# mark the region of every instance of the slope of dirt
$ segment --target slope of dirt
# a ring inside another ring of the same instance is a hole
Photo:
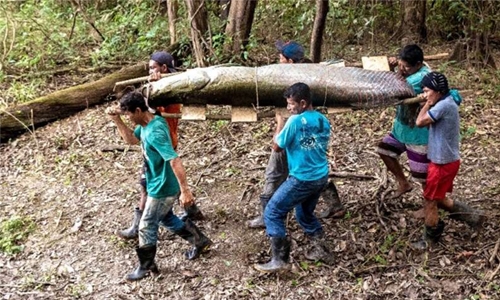
[[[498,175],[500,157],[498,129],[500,107],[491,101],[478,101],[476,97],[467,97],[461,107],[462,125],[462,164],[453,193],[454,197],[484,209],[490,218],[479,233],[444,216],[447,225],[442,241],[431,251],[422,253],[410,250],[408,243],[420,235],[422,222],[411,217],[410,211],[420,208],[422,190],[415,184],[412,192],[397,200],[387,199],[386,195],[395,185],[393,177],[387,174],[375,151],[375,144],[390,128],[394,112],[391,108],[331,115],[332,131],[330,159],[334,171],[372,175],[376,180],[334,179],[348,212],[344,219],[322,221],[336,262],[331,265],[307,262],[303,256],[307,242],[292,216],[288,223],[288,231],[292,237],[292,270],[289,274],[263,275],[254,270],[252,264],[269,259],[269,243],[263,231],[247,229],[244,222],[258,213],[258,196],[263,184],[263,176],[275,122],[271,119],[249,124],[229,124],[223,121],[181,122],[179,152],[188,172],[190,184],[207,219],[198,223],[214,242],[213,250],[196,261],[186,261],[182,254],[189,244],[179,239],[172,240],[166,232],[161,233],[157,258],[161,275],[134,283],[124,281],[124,276],[136,267],[135,242],[126,242],[115,237],[115,231],[129,225],[138,195],[138,174],[141,164],[141,154],[135,146],[112,152],[102,151],[110,146],[124,146],[111,122],[107,119],[101,106],[47,126],[1,147],[0,221],[4,221],[15,215],[30,218],[37,226],[24,242],[25,251],[13,256],[0,254],[0,297],[8,299],[327,299],[492,299],[500,297],[498,245],[500,238],[497,216],[500,208]]]

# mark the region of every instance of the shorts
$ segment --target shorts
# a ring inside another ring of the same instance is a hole
[[[406,152],[409,164],[410,172],[412,176],[415,181],[421,183],[425,183],[427,178],[428,166],[430,162],[427,156],[427,145],[423,145],[403,144],[392,135],[392,133],[387,134],[378,145],[377,149],[377,153],[397,159],[404,152]]]
[[[457,161],[446,164],[435,164],[431,162],[428,169],[428,175],[426,185],[424,191],[424,198],[428,200],[444,200],[447,192],[452,192],[453,186],[453,182],[458,172],[460,164],[460,160]]]

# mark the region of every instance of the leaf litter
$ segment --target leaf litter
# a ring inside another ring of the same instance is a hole
[[[247,229],[244,222],[259,213],[258,197],[264,182],[263,174],[269,155],[275,120],[265,119],[256,123],[180,122],[180,154],[199,205],[208,220],[197,223],[214,242],[213,250],[195,261],[186,261],[182,255],[188,244],[161,231],[157,259],[161,274],[135,283],[127,283],[123,277],[137,266],[136,241],[123,241],[114,232],[129,226],[138,197],[138,175],[142,163],[140,150],[125,147],[114,127],[104,114],[104,106],[93,108],[47,126],[0,147],[2,157],[0,198],[3,221],[14,215],[29,216],[38,225],[25,242],[24,251],[14,256],[0,255],[0,296],[4,299],[236,299],[482,299],[495,298],[500,296],[498,243],[500,239],[498,220],[500,183],[498,177],[500,107],[493,100],[479,105],[469,96],[461,107],[462,125],[462,167],[455,182],[454,197],[486,210],[489,218],[480,233],[444,217],[447,226],[442,241],[429,252],[413,252],[407,244],[420,236],[422,223],[409,213],[422,205],[421,189],[415,182],[413,191],[398,199],[380,198],[396,186],[393,177],[386,170],[375,152],[375,145],[390,128],[394,112],[392,108],[353,112],[331,115],[332,132],[330,160],[336,171],[369,175],[376,179],[335,178],[342,201],[348,212],[342,220],[322,220],[334,261],[331,265],[306,261],[304,255],[308,241],[291,215],[287,222],[287,229],[293,240],[291,256],[292,270],[289,274],[260,275],[252,265],[269,259],[269,243],[263,231]],[[321,199],[317,210],[325,209]]]

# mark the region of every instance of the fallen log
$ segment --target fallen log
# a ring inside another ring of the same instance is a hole
[[[70,116],[87,108],[104,102],[107,96],[114,92],[114,87],[116,82],[127,80],[148,75],[148,69],[147,62],[142,62],[135,65],[124,68],[100,79],[96,81],[65,89],[4,110],[0,110],[0,143],[6,142],[10,139],[15,137],[27,131],[32,132],[37,128],[53,121]],[[167,47],[166,52],[175,52],[180,45],[177,43]]]
[[[146,75],[148,71],[146,63],[140,63],[133,66],[127,67],[93,82],[88,83],[58,91],[25,103],[0,111],[0,142],[6,142],[11,139],[28,130],[31,131],[50,122],[67,117],[87,108],[104,102],[106,97],[112,92],[116,82]]]
[[[416,96],[413,89],[402,76],[394,72],[384,71],[374,71],[355,68],[338,68],[317,64],[278,64],[260,67],[240,67],[236,66],[224,67],[217,66],[213,67],[192,69],[182,73],[177,73],[146,85],[141,92],[148,98],[148,104],[152,107],[162,106],[173,103],[179,103],[191,105],[228,105],[244,107],[250,107],[269,106],[282,107],[286,105],[283,96],[284,89],[297,82],[303,82],[309,85],[313,94],[313,106],[369,108],[392,105],[404,99]]]

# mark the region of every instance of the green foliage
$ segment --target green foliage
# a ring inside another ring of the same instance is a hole
[[[210,125],[211,129],[215,131],[219,131],[223,128],[229,124],[229,121],[225,120],[219,120],[215,121],[212,121]]]
[[[10,255],[21,252],[23,249],[23,245],[21,244],[34,229],[35,225],[29,217],[24,217],[12,216],[7,220],[3,221],[0,225],[0,251],[1,251]]]
[[[469,126],[463,123],[461,124],[460,133],[461,139],[467,139],[473,136],[476,132],[476,127],[474,126]]]
[[[388,253],[393,244],[394,238],[395,237],[389,234],[385,239],[384,242],[380,248],[380,251],[383,253]]]

